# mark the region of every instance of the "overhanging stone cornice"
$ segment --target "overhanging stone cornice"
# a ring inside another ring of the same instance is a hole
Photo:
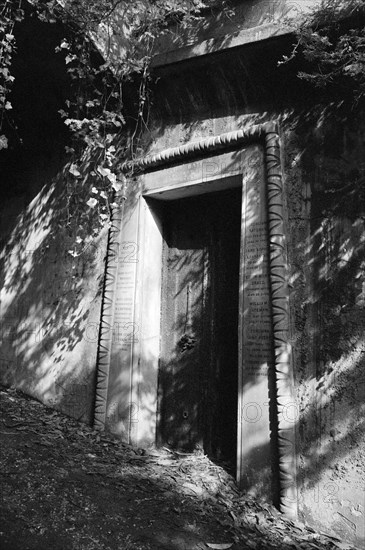
[[[151,68],[156,68],[199,57],[218,52],[222,52],[234,48],[290,34],[293,32],[286,26],[281,26],[277,24],[267,24],[256,27],[242,30],[232,35],[212,37],[199,43],[155,55],[151,63]]]

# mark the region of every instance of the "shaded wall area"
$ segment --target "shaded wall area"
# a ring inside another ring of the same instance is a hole
[[[12,116],[5,129],[9,139],[9,148],[0,152],[1,207],[0,222],[0,304],[1,326],[0,355],[1,383],[12,385],[65,412],[84,421],[90,422],[93,414],[97,336],[96,328],[99,323],[105,235],[92,233],[93,218],[90,214],[90,226],[80,225],[81,215],[85,208],[82,203],[91,185],[88,173],[88,157],[84,158],[84,171],[77,179],[69,173],[69,160],[65,153],[65,146],[70,144],[70,136],[58,113],[71,93],[71,85],[63,57],[55,54],[55,49],[68,31],[59,24],[44,24],[28,13],[26,19],[15,27],[17,46],[13,68],[15,79],[10,99],[13,105]],[[88,231],[93,239],[83,240]],[[83,246],[77,244],[82,237]]]
[[[316,124],[300,126],[288,134],[287,162],[291,164],[288,174],[288,199],[292,289],[292,320],[295,376],[297,387],[297,401],[292,412],[298,426],[298,470],[302,501],[302,514],[316,525],[325,523],[341,536],[360,541],[364,539],[364,512],[365,464],[364,460],[365,352],[364,330],[365,324],[365,304],[364,263],[365,251],[364,150],[365,146],[363,110],[355,112],[342,107],[335,109],[324,109]]]

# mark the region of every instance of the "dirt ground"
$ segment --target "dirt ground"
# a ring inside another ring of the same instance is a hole
[[[212,548],[217,550],[272,549],[348,549],[352,547],[335,538],[315,532],[302,524],[285,519],[271,506],[264,506],[239,493],[232,478],[220,467],[212,463],[204,454],[182,455],[167,450],[147,451],[126,445],[109,435],[95,431],[65,416],[16,391],[1,387],[0,392],[1,421],[0,426],[1,460],[0,481],[1,492],[0,545],[3,550],[200,550]]]

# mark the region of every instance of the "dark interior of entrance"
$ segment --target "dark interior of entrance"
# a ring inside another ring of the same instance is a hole
[[[241,187],[180,200],[166,201],[163,205],[163,221],[164,241],[162,287],[161,346],[159,380],[158,443],[188,452],[201,449],[213,459],[225,464],[227,468],[234,471],[236,464],[237,416],[239,267],[241,215]]]

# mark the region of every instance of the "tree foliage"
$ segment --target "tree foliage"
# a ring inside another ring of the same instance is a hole
[[[217,0],[5,0],[1,9],[0,28],[0,149],[8,147],[7,135],[2,134],[3,122],[11,117],[11,90],[14,79],[12,72],[12,60],[16,51],[16,25],[21,23],[24,17],[36,17],[42,22],[51,24],[58,22],[64,25],[65,35],[56,49],[57,54],[63,56],[72,85],[72,91],[64,106],[59,112],[73,137],[72,147],[67,147],[70,162],[65,166],[67,185],[66,226],[77,226],[76,248],[69,252],[75,256],[82,253],[82,248],[105,223],[110,224],[110,209],[113,205],[114,192],[121,188],[120,163],[138,154],[138,137],[148,125],[149,102],[148,87],[151,61],[154,54],[156,41],[168,33],[189,29],[202,15],[202,11],[210,9]],[[134,113],[125,114],[125,96],[127,87],[134,92]],[[219,2],[219,9],[224,8],[224,2]],[[101,36],[102,48],[98,48]],[[93,218],[93,229],[89,228]]]
[[[149,68],[153,53],[156,39],[170,31],[172,21],[178,22],[181,29],[194,23],[204,9],[215,3],[210,0],[135,0],[5,0],[0,19],[1,45],[0,76],[0,108],[2,117],[6,116],[6,111],[11,109],[11,104],[8,98],[14,78],[11,74],[11,62],[15,47],[14,25],[23,19],[25,6],[32,6],[33,12],[41,21],[50,23],[62,22],[68,31],[68,35],[55,51],[64,55],[67,70],[73,81],[73,96],[68,99],[66,107],[60,113],[76,137],[85,141],[88,146],[93,142],[99,146],[109,133],[116,133],[125,123],[123,108],[123,93],[125,83],[139,75],[139,83],[136,100],[138,104],[136,121],[133,137],[145,122]],[[108,45],[103,50],[103,59],[97,60],[95,44],[99,35],[104,35],[104,42]],[[4,135],[3,147],[7,145]]]
[[[322,0],[320,4],[294,29],[297,40],[290,57],[284,57],[283,62],[288,62],[302,53],[307,63],[306,69],[299,72],[298,76],[321,88],[334,89],[339,93],[350,94],[356,105],[365,95],[365,5],[364,0]]]

